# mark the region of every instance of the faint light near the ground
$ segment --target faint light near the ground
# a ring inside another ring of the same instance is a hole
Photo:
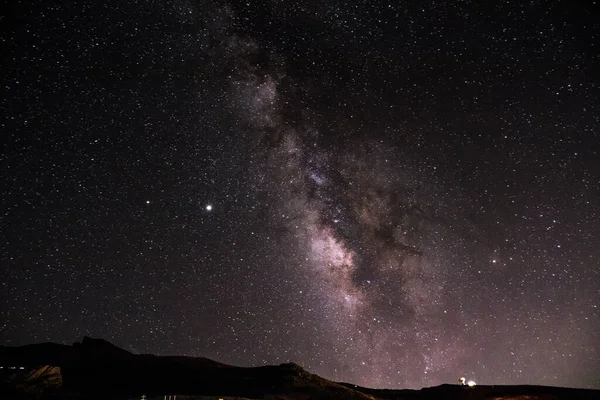
[[[472,380],[471,380],[467,382],[467,385],[471,387],[475,386],[476,384],[476,382]]]

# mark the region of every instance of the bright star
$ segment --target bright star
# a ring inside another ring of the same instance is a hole
[[[206,206],[206,210],[209,211],[211,211],[213,209],[212,204],[211,206],[210,204]]]

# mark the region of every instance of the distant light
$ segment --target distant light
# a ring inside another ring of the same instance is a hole
[[[211,211],[213,208],[213,206],[209,204],[209,205],[206,206],[206,210],[209,211]]]
[[[150,204],[150,200],[146,200],[146,204]]]
[[[18,368],[21,370],[23,370],[26,369],[22,366]]]
[[[476,382],[472,380],[471,380],[467,382],[467,385],[471,387],[475,386],[476,384]]]

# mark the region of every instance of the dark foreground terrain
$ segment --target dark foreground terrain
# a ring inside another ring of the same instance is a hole
[[[176,400],[233,399],[403,399],[411,400],[446,399],[546,400],[555,399],[600,399],[600,390],[590,390],[535,386],[483,386],[469,387],[454,385],[445,385],[419,390],[384,390],[364,388],[350,384],[332,382],[306,371],[294,364],[248,368],[234,367],[203,358],[183,357],[169,357],[133,354],[100,339],[86,338],[82,342],[69,346],[49,343],[15,347],[0,347],[0,399],[140,399],[143,395],[148,399],[163,399],[176,396]]]

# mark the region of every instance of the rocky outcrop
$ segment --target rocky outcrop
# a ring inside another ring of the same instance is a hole
[[[36,368],[12,369],[4,369],[0,375],[0,393],[7,395],[19,397],[19,395],[27,397],[39,398],[46,394],[58,393],[62,386],[62,376],[60,367],[47,365],[44,365]]]

